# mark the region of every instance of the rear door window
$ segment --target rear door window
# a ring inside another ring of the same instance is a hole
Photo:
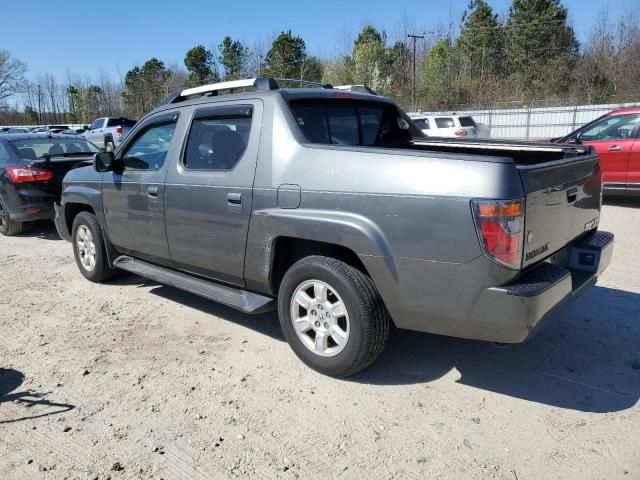
[[[437,117],[436,116],[435,121],[437,128],[454,128],[455,124],[453,118],[449,117]]]
[[[232,170],[242,157],[248,145],[252,119],[252,106],[247,106],[204,109],[196,113],[191,125],[183,159],[184,167],[191,170]]]

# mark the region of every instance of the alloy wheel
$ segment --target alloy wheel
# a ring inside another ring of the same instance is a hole
[[[319,356],[330,357],[337,355],[344,350],[348,342],[350,330],[349,316],[345,305],[335,289],[325,282],[318,280],[309,280],[302,283],[294,290],[290,303],[291,319],[297,336],[308,349]]]
[[[76,235],[76,246],[80,262],[84,269],[90,272],[93,271],[96,265],[96,249],[92,234],[89,228],[84,225],[80,225],[77,230]]]

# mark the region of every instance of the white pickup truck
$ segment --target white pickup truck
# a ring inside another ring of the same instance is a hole
[[[107,151],[114,151],[121,141],[136,123],[136,121],[123,117],[103,117],[95,120],[83,135],[88,140]]]

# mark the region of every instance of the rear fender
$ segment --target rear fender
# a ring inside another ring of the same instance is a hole
[[[260,292],[272,294],[269,280],[273,261],[273,248],[278,237],[283,236],[332,244],[345,247],[357,254],[376,284],[379,276],[385,276],[385,284],[389,281],[397,281],[398,275],[397,266],[388,240],[378,225],[362,215],[346,212],[305,209],[265,209],[255,211],[252,216],[247,244],[245,268],[245,280],[247,287]],[[371,258],[383,259],[383,268],[379,268],[380,262],[369,262]]]

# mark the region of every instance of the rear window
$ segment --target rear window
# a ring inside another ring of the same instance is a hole
[[[474,121],[472,117],[468,116],[464,117],[459,117],[459,121],[461,126],[464,127],[474,127],[476,126],[476,122]]]
[[[367,103],[363,102],[327,101],[296,101],[291,103],[291,108],[295,118],[303,134],[310,143],[355,146],[386,146],[410,142],[413,135],[419,135],[419,132],[413,132],[410,124],[399,113],[393,105]]]
[[[69,136],[71,138],[33,138],[14,140],[9,142],[19,158],[26,159],[32,159],[41,158],[45,155],[49,155],[53,156],[57,155],[87,153],[92,154],[100,151],[95,145],[81,138]]]
[[[130,127],[134,126],[136,122],[132,120],[122,117],[112,117],[110,118],[109,118],[107,123],[107,127],[115,127],[117,126]]]
[[[455,124],[453,118],[449,117],[437,117],[436,116],[435,121],[437,128],[451,128],[455,127]]]

